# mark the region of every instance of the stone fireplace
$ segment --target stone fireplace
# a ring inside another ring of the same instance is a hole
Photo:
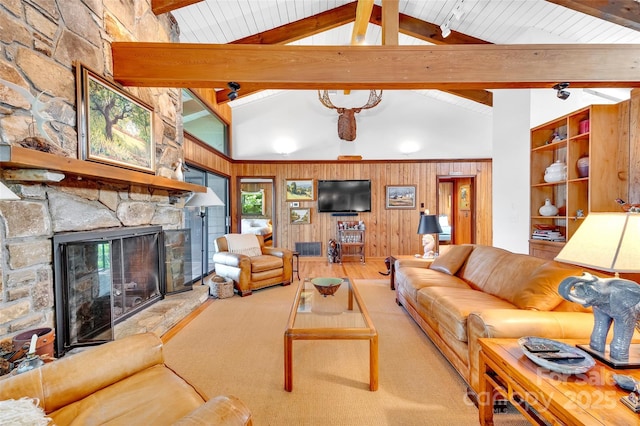
[[[76,3],[73,8],[63,0],[44,2],[8,2],[0,11],[0,21],[8,25],[2,44],[3,59],[0,65],[0,78],[25,90],[17,91],[0,84],[0,168],[2,181],[21,198],[17,201],[0,201],[0,342],[33,328],[56,327],[56,306],[61,303],[55,296],[53,238],[60,233],[81,233],[112,228],[161,227],[164,232],[182,229],[184,198],[193,189],[174,179],[174,163],[184,159],[180,89],[150,88],[127,87],[123,89],[153,107],[153,139],[155,146],[155,173],[149,174],[82,160],[82,138],[79,132],[75,66],[78,59],[101,76],[111,79],[111,41],[146,41],[179,42],[177,24],[170,14],[154,15],[149,2],[116,2],[101,0]],[[114,338],[147,331],[161,335],[205,301],[208,295],[203,286],[195,286],[193,291],[177,291],[138,312],[137,294],[124,303],[125,318],[114,327]],[[46,111],[48,120],[39,127],[34,125],[34,118],[24,91],[56,106]],[[183,254],[180,248],[173,250],[171,285],[179,290],[185,289],[179,274],[181,265],[175,260]],[[155,296],[154,284],[148,294]]]

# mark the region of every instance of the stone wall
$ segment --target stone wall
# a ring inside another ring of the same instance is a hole
[[[111,41],[177,41],[178,28],[170,13],[155,17],[150,8],[150,0],[3,0],[0,6],[0,141],[5,144],[38,149],[78,159],[79,147],[76,118],[76,88],[75,65],[79,62],[108,79],[112,76]],[[19,182],[2,179],[22,199],[18,201],[0,201],[0,341],[31,328],[54,327],[52,246],[51,239],[54,233],[126,226],[159,225],[166,229],[181,228],[183,221],[182,200],[175,201],[167,191],[125,184],[121,185],[69,176],[59,182]],[[156,174],[171,178],[173,164],[183,157],[182,144],[181,95],[178,89],[125,88],[132,94],[153,107],[155,124],[154,135],[156,146]],[[42,102],[43,116],[50,120],[42,125],[43,135],[32,117],[32,109],[37,107],[36,101]]]

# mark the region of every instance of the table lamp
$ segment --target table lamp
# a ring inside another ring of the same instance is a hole
[[[207,214],[207,207],[216,206],[224,206],[224,204],[220,198],[214,193],[212,189],[207,187],[206,192],[202,193],[196,192],[185,204],[185,208],[199,207],[201,220],[201,284],[204,284],[205,257],[204,253],[205,241],[205,218]]]
[[[417,233],[423,235],[422,243],[424,250],[423,258],[434,258],[438,252],[438,237],[433,238],[433,234],[438,234],[442,233],[442,230],[436,215],[425,214],[420,216],[420,221]]]
[[[558,254],[555,260],[615,274],[614,278],[600,278],[585,272],[581,277],[567,277],[560,284],[558,290],[562,297],[587,307],[592,306],[594,313],[594,328],[592,332],[589,345],[577,345],[598,359],[615,368],[633,368],[640,367],[640,345],[632,345],[631,342],[637,322],[640,317],[640,286],[633,281],[620,278],[619,273],[640,273],[640,213],[619,213],[589,213],[584,221]],[[606,344],[607,333],[613,324],[613,338],[610,344]]]

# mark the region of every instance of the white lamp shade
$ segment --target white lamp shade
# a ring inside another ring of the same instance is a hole
[[[635,273],[640,272],[640,214],[628,213],[589,213],[573,236],[568,241],[555,259],[556,261],[565,262],[581,266],[610,272],[627,273]]]
[[[0,183],[0,200],[20,200],[20,197],[18,196],[13,192],[5,185],[1,182]]]
[[[224,206],[224,204],[220,198],[215,194],[211,188],[207,188],[207,191],[203,193],[197,192],[189,199],[185,205],[185,207],[201,207],[220,206]]]

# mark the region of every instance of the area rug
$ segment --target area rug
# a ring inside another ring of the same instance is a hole
[[[294,341],[293,346],[293,392],[284,391],[284,333],[297,285],[277,286],[254,292],[251,296],[217,300],[166,343],[164,354],[168,365],[211,397],[221,394],[230,394],[241,398],[251,409],[255,426],[272,425],[478,425],[478,409],[466,398],[466,386],[457,373],[402,308],[395,303],[395,295],[389,288],[388,280],[355,280],[379,335],[379,391],[369,392],[368,341]],[[508,413],[494,416],[497,425],[523,425],[528,424],[518,414]]]

